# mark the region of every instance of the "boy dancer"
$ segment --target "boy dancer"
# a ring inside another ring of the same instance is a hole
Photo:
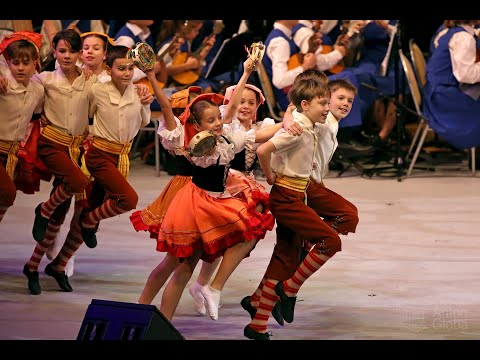
[[[140,101],[136,94],[135,87],[132,82],[134,67],[133,60],[127,58],[128,47],[123,46],[111,46],[107,53],[106,64],[112,80],[106,83],[98,83],[94,85],[88,95],[89,103],[89,115],[96,118],[93,125],[93,134],[94,138],[92,146],[86,156],[86,166],[95,180],[89,202],[89,206],[94,210],[87,212],[83,212],[80,219],[81,223],[81,231],[84,241],[92,247],[96,247],[96,238],[95,233],[100,221],[135,209],[138,202],[138,195],[127,180],[129,169],[129,160],[128,156],[133,140],[140,128],[146,126],[150,121],[151,116],[150,103],[154,100],[152,95],[148,103]],[[104,190],[107,194],[104,201]]]
[[[273,185],[270,195],[269,204],[272,212],[277,220],[277,243],[260,288],[255,293],[261,292],[258,308],[250,324],[245,327],[244,334],[247,338],[259,340],[269,340],[267,325],[269,315],[279,296],[281,301],[282,316],[290,324],[293,320],[293,312],[297,293],[302,284],[317,270],[337,252],[341,250],[341,241],[337,233],[344,234],[355,231],[358,220],[357,207],[323,186],[322,179],[326,174],[329,161],[337,145],[336,138],[339,120],[347,115],[351,107],[356,89],[347,82],[340,86],[331,83],[333,96],[339,102],[331,101],[336,110],[328,114],[330,93],[329,89],[314,79],[302,79],[293,84],[289,94],[290,99],[296,107],[293,116],[296,122],[300,123],[304,130],[301,136],[296,139],[281,131],[268,142],[260,146],[257,151],[261,165],[267,177],[267,182]],[[316,244],[303,260],[301,256],[304,240]],[[308,162],[297,160],[310,158]],[[273,152],[272,164],[269,160]]]
[[[43,104],[44,90],[42,86],[30,81],[35,71],[35,67],[38,62],[38,52],[42,36],[33,32],[24,31],[14,33],[4,37],[0,45],[0,54],[3,54],[7,62],[9,71],[0,67],[0,73],[10,73],[5,77],[1,76],[2,90],[0,94],[0,110],[2,117],[0,124],[0,223],[8,208],[13,205],[16,195],[16,187],[13,180],[18,159],[18,152],[20,143],[24,138],[27,131],[27,127],[32,118],[33,112],[38,121]]]

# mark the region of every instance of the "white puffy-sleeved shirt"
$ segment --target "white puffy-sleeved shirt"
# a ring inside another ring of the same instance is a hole
[[[247,145],[255,142],[255,130],[253,129],[248,131],[240,130],[234,130],[230,128],[224,128],[223,134],[228,140],[230,144],[221,137],[219,137],[217,145],[214,151],[211,155],[202,157],[192,157],[191,160],[195,165],[202,167],[206,167],[217,164],[218,159],[220,165],[226,165],[232,161],[236,153],[242,151]],[[184,146],[184,128],[179,119],[175,117],[175,120],[177,125],[175,129],[171,131],[165,128],[164,122],[160,122],[157,133],[160,135],[162,144],[167,151],[171,151],[178,155],[183,155],[183,151],[181,150]]]
[[[92,129],[94,137],[100,137],[115,142],[124,144],[130,142],[137,135],[140,128],[146,126],[151,120],[151,114],[150,105],[142,105],[138,96],[134,85],[130,83],[122,95],[111,81],[106,83],[95,83],[88,94],[89,110],[90,118],[95,116],[95,120]]]
[[[160,120],[158,126],[157,133],[160,137],[161,144],[166,150],[175,154],[176,155],[184,155],[183,149],[184,145],[184,132],[183,125],[177,117],[174,117],[176,124],[176,128],[170,131],[166,127],[165,121]]]
[[[34,75],[31,80],[43,85],[45,93],[44,112],[51,124],[61,131],[73,136],[78,136],[84,134],[88,129],[89,119],[88,112],[88,94],[93,84],[97,82],[97,77],[93,74],[87,81],[81,68],[77,68],[80,74],[71,85],[62,70],[63,69],[59,68],[51,72],[45,71]]]
[[[320,183],[328,173],[329,163],[338,145],[337,136],[339,126],[337,120],[331,112],[329,112],[325,123],[316,123],[314,126],[314,130],[317,136],[317,149],[314,155],[314,160],[313,171],[311,177],[315,183]]]
[[[276,174],[280,174],[291,177],[300,178],[310,178],[314,170],[315,162],[315,153],[317,150],[317,135],[314,129],[313,123],[304,115],[295,110],[292,114],[295,122],[299,123],[303,130],[300,136],[291,135],[282,128],[269,140],[274,145],[275,149],[271,156],[271,168]]]
[[[37,83],[30,81],[26,88],[23,84],[17,82],[10,73],[6,76],[8,80],[7,91],[5,95],[0,95],[0,110],[2,122],[0,120],[0,139],[4,141],[21,141],[25,136],[27,127],[32,117],[32,113],[41,113],[43,107],[44,95],[44,87]]]
[[[273,125],[276,123],[274,119],[267,117],[260,121],[255,121],[257,122],[250,121],[250,129],[256,131],[268,126]],[[224,128],[227,132],[240,130],[247,131],[243,124],[239,121],[236,113],[230,124],[224,124]],[[249,149],[256,150],[261,143],[249,142],[246,144],[246,148]],[[219,106],[222,118],[226,110],[227,105]]]

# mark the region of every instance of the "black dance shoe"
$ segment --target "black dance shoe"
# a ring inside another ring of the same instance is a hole
[[[73,289],[69,283],[68,281],[68,277],[65,273],[64,271],[55,271],[52,267],[51,263],[49,263],[45,268],[45,273],[50,276],[54,278],[57,282],[58,286],[65,292],[69,292],[73,291]]]
[[[296,297],[291,297],[287,296],[283,289],[282,281],[280,281],[275,285],[275,290],[276,294],[280,297],[281,307],[282,316],[285,321],[289,323],[293,322],[294,316],[294,309],[296,301]]]
[[[255,340],[270,340],[270,334],[268,333],[261,333],[257,332],[254,330],[248,325],[244,328],[244,336],[250,339]]]
[[[242,308],[248,312],[249,313],[252,320],[255,316],[257,311],[257,309],[251,305],[251,297],[247,296],[242,299],[240,305],[241,303]],[[284,320],[282,316],[280,303],[277,301],[274,306],[272,310],[272,315],[279,325],[283,326],[284,324]]]
[[[99,227],[95,226],[94,228],[87,228],[83,227],[83,218],[86,211],[83,211],[81,215],[80,216],[80,224],[81,234],[84,242],[87,247],[91,248],[95,248],[97,245],[97,240],[96,236],[97,228]]]
[[[41,211],[41,207],[42,203],[40,203],[35,209],[35,217],[34,224],[32,230],[32,234],[34,238],[37,242],[41,242],[44,240],[47,228],[49,221],[49,219],[42,216]]]
[[[25,263],[23,270],[23,274],[27,277],[28,281],[28,288],[31,294],[33,295],[37,295],[41,293],[41,287],[39,281],[39,275],[38,271],[30,271],[27,265]]]

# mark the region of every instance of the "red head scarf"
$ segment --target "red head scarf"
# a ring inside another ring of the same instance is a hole
[[[42,40],[42,35],[38,33],[30,31],[18,31],[4,37],[0,45],[0,54],[2,54],[9,44],[15,41],[22,40],[26,40],[34,44],[36,48],[38,53],[41,46]],[[7,61],[9,60],[6,54],[3,54]]]
[[[193,105],[199,101],[205,100],[206,101],[210,101],[218,105],[222,104],[224,98],[222,95],[214,93],[205,93],[201,94],[191,101],[186,107],[184,111],[179,118],[181,122],[184,126],[184,145],[187,149],[190,141],[198,132],[192,123],[187,121],[190,116],[190,110]]]
[[[251,84],[247,84],[246,83],[245,88],[252,90],[258,94],[260,99],[257,105],[257,111],[259,106],[265,102],[265,98],[261,90],[257,87]],[[224,105],[227,105],[229,102],[237,85],[234,85],[230,86],[226,89],[225,96]],[[256,113],[253,120],[255,121],[256,119]]]

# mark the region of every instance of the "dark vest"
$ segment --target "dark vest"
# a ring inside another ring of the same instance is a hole
[[[235,155],[234,159],[231,161],[230,166],[233,169],[243,172],[248,172],[252,169],[255,162],[253,162],[251,166],[247,169],[246,166],[246,161],[245,157],[246,149],[243,149],[242,151],[236,154]]]
[[[174,154],[177,167],[177,175],[186,176],[192,176],[193,172],[193,165],[185,156],[181,155],[175,155]]]
[[[204,168],[199,166],[193,165],[192,181],[195,185],[204,190],[208,191],[219,192],[223,192],[225,189],[226,181],[230,164],[224,165],[219,165],[219,158],[217,164]],[[230,142],[224,135],[223,137],[228,144],[230,144]]]

